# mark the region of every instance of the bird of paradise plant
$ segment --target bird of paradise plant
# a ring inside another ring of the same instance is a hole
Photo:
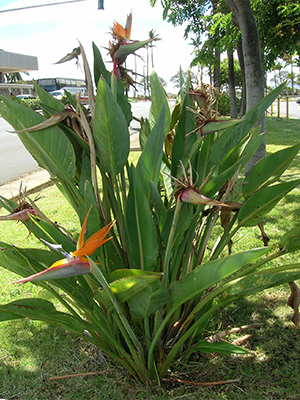
[[[86,257],[94,253],[96,249],[112,238],[113,237],[104,238],[109,232],[115,221],[112,222],[92,235],[89,239],[84,242],[84,237],[88,218],[90,211],[90,209],[83,223],[77,244],[77,250],[71,253],[63,252],[66,257],[54,263],[47,269],[31,276],[18,280],[12,283],[22,283],[53,279],[58,279],[72,277],[86,274],[91,272],[90,264]],[[58,250],[61,246],[52,245],[47,243],[49,246]]]
[[[212,122],[205,119],[199,125],[199,113],[192,99],[195,94],[186,89],[176,106],[172,108],[155,72],[151,74],[152,101],[149,118],[144,118],[140,133],[141,152],[136,165],[129,165],[129,124],[132,117],[130,105],[124,94],[124,88],[106,68],[98,48],[93,44],[96,93],[95,102],[90,96],[90,110],[80,107],[72,96],[68,96],[72,109],[73,123],[62,117],[64,105],[36,85],[44,116],[2,96],[0,111],[18,133],[21,140],[42,168],[46,169],[80,219],[82,227],[76,251],[70,236],[58,226],[35,216],[30,216],[31,230],[39,239],[60,245],[71,256],[61,261],[55,246],[47,250],[18,248],[0,241],[0,265],[22,276],[21,283],[29,281],[50,291],[63,306],[65,311],[58,311],[51,302],[41,299],[22,299],[0,306],[0,320],[31,318],[53,323],[94,344],[112,359],[121,365],[136,379],[153,385],[159,384],[178,359],[188,360],[192,353],[214,351],[244,353],[241,348],[224,343],[208,344],[206,329],[208,322],[215,319],[217,311],[239,298],[300,278],[300,263],[290,264],[283,261],[286,254],[300,250],[300,236],[297,230],[290,231],[276,243],[239,252],[234,247],[234,236],[245,227],[262,227],[264,216],[290,191],[300,183],[299,179],[284,181],[278,180],[300,150],[300,144],[277,152],[258,162],[245,177],[242,171],[264,138],[251,128],[283,89],[284,84],[277,88],[238,121]],[[52,272],[71,270],[75,264],[93,273],[53,280]],[[83,233],[87,225],[91,236],[84,244]],[[2,198],[0,202],[5,207],[14,207],[14,203]],[[172,130],[172,145],[167,149],[167,138]],[[89,65],[85,59],[85,70],[90,81]],[[31,275],[44,278],[37,282]],[[104,240],[106,244],[94,251]],[[230,252],[225,251],[230,242]],[[132,44],[124,44],[119,50]],[[274,263],[280,256],[280,263]]]

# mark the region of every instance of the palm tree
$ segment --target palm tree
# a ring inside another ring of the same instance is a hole
[[[149,79],[149,48],[151,48],[151,60],[152,70],[154,67],[153,48],[154,47],[153,42],[155,41],[162,40],[160,39],[158,34],[155,34],[155,30],[153,29],[152,28],[149,32],[149,39],[151,39],[151,42],[146,46],[147,50],[147,78],[146,80],[147,84],[147,88],[148,96],[150,96]]]

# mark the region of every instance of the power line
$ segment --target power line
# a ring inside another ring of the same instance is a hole
[[[87,0],[68,0],[68,1],[52,3],[39,5],[29,6],[18,8],[11,9],[5,10],[0,10],[0,13],[10,12],[14,11],[18,11],[28,9],[38,8],[42,7],[58,5],[70,3],[75,3],[85,1],[89,1]]]

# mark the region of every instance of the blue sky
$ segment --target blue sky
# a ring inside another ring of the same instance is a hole
[[[132,10],[133,20],[131,37],[134,41],[147,39],[150,30],[154,29],[163,40],[156,43],[154,51],[154,66],[157,73],[167,81],[178,71],[180,64],[185,71],[192,60],[191,53],[193,49],[183,38],[184,27],[174,27],[162,19],[162,9],[158,0],[158,6],[151,8],[148,0],[104,0],[104,10],[98,10],[98,0],[88,0],[82,2],[3,13],[0,13],[0,30],[1,48],[7,51],[37,56],[39,64],[39,70],[30,73],[30,77],[35,79],[53,77],[83,78],[82,69],[71,62],[59,65],[53,64],[78,46],[78,39],[83,44],[91,66],[93,61],[92,50],[92,42],[94,41],[101,51],[103,57],[108,61],[107,52],[103,47],[107,47],[110,39],[109,31],[115,19],[124,26],[127,14]],[[0,11],[7,8],[17,8],[40,4],[47,4],[64,0],[0,0]],[[145,61],[138,60],[138,72],[142,74]],[[134,69],[134,57],[128,58],[127,67]],[[142,49],[137,53],[146,59],[146,51]]]

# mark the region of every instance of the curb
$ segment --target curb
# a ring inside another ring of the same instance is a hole
[[[55,184],[51,179],[50,174],[45,170],[41,169],[32,173],[19,178],[11,182],[9,182],[0,186],[0,195],[7,199],[16,201],[18,198],[21,186],[24,190],[26,187],[26,194],[29,195],[33,194],[53,185]],[[141,150],[139,146],[138,138],[138,134],[135,133],[130,136],[130,151],[132,152]]]

